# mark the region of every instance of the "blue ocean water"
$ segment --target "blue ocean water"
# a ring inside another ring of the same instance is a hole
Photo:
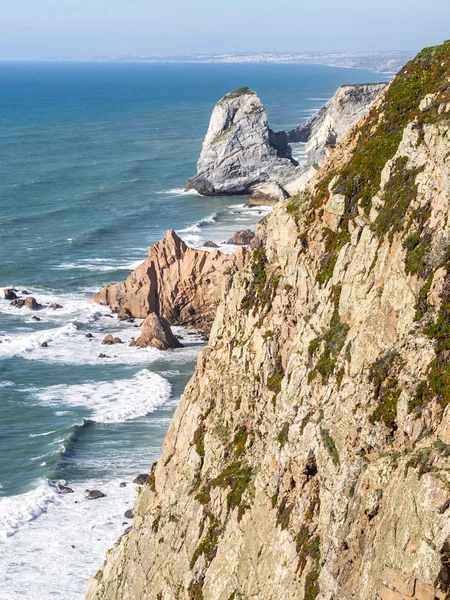
[[[82,598],[87,579],[101,563],[103,554],[125,527],[122,512],[131,504],[134,491],[129,481],[155,461],[178,399],[193,370],[202,339],[179,329],[186,347],[170,354],[115,345],[110,359],[99,358],[103,336],[112,331],[127,342],[138,330],[131,324],[120,324],[104,309],[87,302],[92,293],[111,281],[120,281],[145,257],[148,247],[173,227],[191,245],[200,246],[208,239],[224,243],[235,230],[254,225],[266,211],[245,207],[245,197],[207,198],[182,192],[194,170],[213,105],[228,91],[246,84],[257,91],[268,111],[270,125],[274,130],[294,128],[324,104],[341,84],[387,79],[371,72],[312,65],[269,65],[0,63],[0,288],[12,286],[32,293],[46,308],[52,301],[64,305],[59,311],[45,308],[37,313],[11,307],[7,301],[0,299],[0,549],[0,567],[5,576],[0,583],[0,600],[56,598],[63,581],[65,598]],[[107,498],[94,502],[84,501],[84,489],[93,487],[106,491]],[[75,489],[74,495],[60,496],[49,481],[62,480]]]

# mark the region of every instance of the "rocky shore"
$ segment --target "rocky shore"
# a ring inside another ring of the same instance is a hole
[[[197,322],[212,323],[210,341],[199,357],[195,373],[182,396],[164,443],[161,458],[153,465],[133,509],[133,525],[108,554],[105,564],[89,582],[88,600],[179,600],[295,599],[306,600],[448,600],[450,592],[450,396],[449,392],[450,236],[450,92],[449,88],[450,42],[425,50],[405,66],[368,112],[325,158],[321,168],[296,196],[281,200],[260,226],[250,249],[241,249],[226,259],[235,271],[224,287],[209,285],[216,271],[199,268],[210,260],[218,262],[222,284],[228,274],[225,257],[184,248],[172,234],[151,250],[144,267],[129,281],[104,289],[97,299],[121,310],[156,312],[169,320],[194,319],[209,297],[205,290],[215,290],[214,299]],[[186,280],[177,274],[185,259],[202,290],[193,294]]]

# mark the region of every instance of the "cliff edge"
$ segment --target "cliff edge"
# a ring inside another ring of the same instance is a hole
[[[450,44],[424,50],[399,73],[359,125],[348,134],[302,194],[279,203],[264,224],[263,244],[234,278],[215,318],[209,343],[199,357],[196,370],[181,399],[158,460],[137,497],[133,527],[108,554],[106,562],[89,584],[88,600],[235,600],[239,599],[360,600],[445,600],[450,594],[450,94]]]

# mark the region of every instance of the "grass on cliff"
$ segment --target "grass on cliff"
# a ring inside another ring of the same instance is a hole
[[[397,407],[399,398],[401,394],[401,389],[397,375],[404,365],[404,361],[396,351],[389,351],[372,364],[369,374],[369,381],[374,385],[374,398],[378,406],[369,417],[369,422],[374,423],[381,421],[392,430],[396,429]]]
[[[251,278],[246,290],[246,294],[241,303],[241,308],[249,313],[251,309],[254,316],[259,312],[270,311],[280,280],[280,276],[279,272],[274,272],[270,269],[265,249],[256,249],[253,253],[251,264]]]
[[[236,89],[228,93],[224,96],[220,102],[220,103],[237,98],[244,95],[252,95],[256,96],[256,92],[252,90],[248,87],[247,86],[243,86],[243,87],[236,88]]]
[[[305,229],[317,218],[317,211],[322,210],[330,195],[328,188],[332,179],[336,180],[332,191],[345,196],[345,211],[337,231],[326,230],[324,235],[325,251],[317,277],[320,286],[326,284],[332,277],[339,252],[350,237],[348,226],[349,219],[357,216],[360,207],[369,215],[373,198],[380,189],[382,171],[388,161],[393,158],[399,146],[405,127],[411,122],[422,137],[426,124],[449,120],[449,114],[439,110],[439,106],[450,101],[449,71],[450,57],[450,40],[441,45],[425,49],[406,65],[393,80],[376,106],[372,108],[362,124],[354,135],[354,147],[349,160],[345,164],[326,171],[317,184],[314,196],[309,203],[309,212],[304,223]],[[407,256],[406,265],[407,271],[425,278],[430,274],[425,260],[430,241],[428,232],[424,226],[428,217],[426,209],[417,212],[407,219],[408,210],[417,193],[416,179],[419,169],[407,169],[405,159],[400,158],[395,164],[391,179],[386,186],[384,204],[372,228],[378,236],[383,237],[387,235],[391,241],[395,231],[413,231],[417,235],[406,243]],[[288,204],[288,211],[295,217],[300,209],[300,201]],[[426,110],[420,110],[419,106],[424,96],[434,94]]]

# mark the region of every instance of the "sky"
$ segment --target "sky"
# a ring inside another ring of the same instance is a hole
[[[2,0],[0,15],[0,60],[35,59],[52,56],[139,55],[232,52],[295,51],[315,51],[418,50],[425,46],[437,44],[450,37],[450,0],[314,0],[182,0]]]

